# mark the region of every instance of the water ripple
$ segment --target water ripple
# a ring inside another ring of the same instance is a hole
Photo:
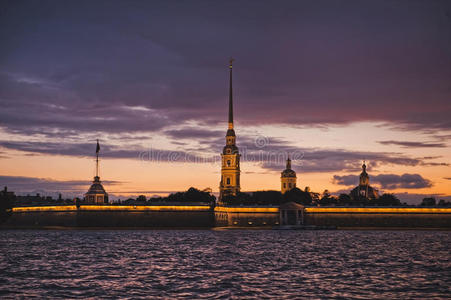
[[[96,231],[35,231],[5,230],[0,232],[0,297],[4,299],[29,297],[46,298],[122,298],[127,299],[144,298],[221,299],[235,298],[258,299],[272,298],[287,299],[309,298],[316,299],[337,299],[350,298],[357,299],[380,298],[401,299],[424,298],[448,298],[450,294],[451,265],[449,247],[451,240],[451,232],[413,231],[195,231],[190,230]]]

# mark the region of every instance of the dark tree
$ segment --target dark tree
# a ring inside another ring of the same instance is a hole
[[[400,206],[401,204],[400,200],[393,194],[385,193],[387,194],[384,194],[374,201],[377,205],[384,206]]]
[[[3,191],[0,192],[0,223],[3,223],[12,213],[12,209],[14,205],[15,199],[16,197],[14,193],[10,192],[7,191],[7,187],[5,187]]]
[[[451,205],[451,203],[444,200],[445,199],[440,199],[440,200],[437,205],[438,206],[442,207],[446,207]]]
[[[353,201],[351,197],[349,196],[351,195],[345,194],[340,194],[337,201],[337,204],[342,205],[349,205],[353,203]]]
[[[432,197],[428,197],[430,198],[424,198],[422,201],[421,206],[435,206],[436,204],[436,199]]]
[[[281,192],[277,191],[258,191],[252,193],[251,201],[253,202],[249,204],[256,205],[279,205],[283,200],[283,198]]]
[[[250,194],[238,192],[237,195],[229,195],[223,196],[222,200],[221,200],[223,204],[230,205],[251,205],[253,201],[252,202],[252,198]]]
[[[311,205],[312,203],[312,198],[310,194],[310,193],[303,191],[298,188],[294,188],[284,193],[283,198],[284,202],[295,202],[304,205]]]
[[[319,202],[321,204],[319,205],[325,206],[335,204],[337,204],[337,199],[334,197],[332,197],[328,190],[325,190]]]
[[[144,195],[140,195],[136,200],[139,202],[146,202],[147,199],[146,198]]]
[[[160,199],[164,202],[199,202],[203,203],[214,204],[216,198],[208,192],[201,191],[195,188],[191,187],[185,192],[179,192],[172,194],[171,194],[167,197]]]

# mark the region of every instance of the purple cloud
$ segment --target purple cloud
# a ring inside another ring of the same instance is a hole
[[[434,184],[429,180],[424,178],[418,174],[406,174],[408,173],[400,175],[394,174],[383,174],[370,176],[370,182],[375,183],[384,189],[390,190],[402,188],[411,189],[418,189],[430,187]],[[349,186],[358,185],[358,175],[346,175],[342,176],[338,175],[334,175],[332,182],[336,184]]]
[[[279,139],[270,139],[266,137],[244,135],[239,137],[239,146],[242,162],[255,162],[265,170],[280,172],[285,166],[286,159],[289,154],[293,162],[293,168],[300,174],[305,173],[328,172],[360,172],[363,157],[371,162],[369,170],[376,169],[382,165],[419,166],[450,166],[443,162],[429,162],[430,158],[417,158],[398,153],[386,152],[363,152],[340,149],[328,149],[300,148],[292,146],[290,142]],[[202,146],[194,147],[175,141],[182,149],[172,150],[141,146],[133,144],[133,141],[142,139],[139,137],[129,137],[125,145],[118,146],[107,143],[101,143],[101,154],[103,158],[118,158],[137,159],[146,162],[177,162],[200,163],[219,163],[219,155],[224,143],[224,137],[212,138],[220,132],[212,131],[201,131],[196,129],[175,131],[170,133],[175,136],[180,136],[179,140],[197,139]],[[0,141],[0,146],[7,149],[23,151],[27,155],[41,154],[75,156],[80,157],[91,157],[94,153],[94,143],[58,142],[18,141]]]
[[[130,4],[123,2],[98,2],[86,4],[75,1],[33,3],[13,1],[3,5],[5,12],[0,20],[0,63],[2,71],[0,75],[0,126],[7,131],[20,134],[75,135],[86,132],[146,132],[165,131],[171,125],[179,125],[189,121],[210,125],[225,121],[227,90],[226,60],[231,55],[236,56],[235,87],[236,119],[245,125],[274,124],[310,125],[343,124],[360,121],[381,121],[404,129],[419,130],[451,129],[450,112],[450,98],[451,58],[445,50],[451,47],[451,21],[447,13],[451,8],[449,2],[435,2],[416,6],[404,1],[363,3],[359,1],[321,3],[290,1],[278,6],[271,1],[248,2],[244,3],[227,2],[221,3],[155,1]]]
[[[46,178],[42,178],[19,176],[6,176],[0,175],[0,186],[7,186],[9,190],[13,191],[17,191],[21,193],[30,193],[38,191],[51,192],[78,193],[82,193],[86,192],[88,188],[91,184],[91,179],[87,178],[87,180],[57,180]],[[118,181],[114,181],[106,180],[101,183],[111,186],[117,185],[123,182]]]
[[[448,146],[444,143],[421,142],[401,141],[395,141],[389,140],[391,141],[379,141],[378,143],[382,144],[383,145],[395,145],[400,146],[404,148],[444,148]]]

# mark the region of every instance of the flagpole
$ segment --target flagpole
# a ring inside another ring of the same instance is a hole
[[[99,160],[98,162],[99,152],[97,147],[96,152],[96,177],[98,177],[98,166]],[[99,145],[98,139],[97,141],[97,145]]]

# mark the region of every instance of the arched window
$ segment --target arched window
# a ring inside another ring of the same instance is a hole
[[[228,178],[226,179],[227,185],[230,185],[230,178]]]
[[[283,183],[283,187],[286,188],[286,183]]]
[[[231,161],[229,160],[227,160],[227,166],[230,166],[231,165]]]
[[[290,182],[289,184],[289,188],[292,188],[292,184]]]

